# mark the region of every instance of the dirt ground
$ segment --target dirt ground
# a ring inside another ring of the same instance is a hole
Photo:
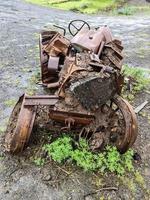
[[[37,149],[41,147],[42,143],[42,139],[37,144],[32,142],[22,155],[12,156],[5,153],[3,147],[3,141],[4,131],[10,114],[16,100],[20,95],[26,91],[30,94],[36,93],[41,94],[49,93],[41,87],[36,85],[35,76],[39,70],[38,34],[44,28],[53,28],[52,24],[57,24],[66,27],[70,20],[77,19],[82,19],[87,21],[93,26],[99,26],[105,24],[109,25],[115,36],[123,40],[125,51],[125,59],[124,63],[137,67],[150,68],[150,16],[145,15],[125,17],[126,16],[89,16],[80,14],[41,7],[34,5],[28,4],[21,0],[8,0],[6,1],[0,0],[0,36],[1,40],[0,47],[0,200],[33,200],[37,199],[42,200],[84,200],[82,199],[90,200],[94,199],[129,200],[133,199],[137,200],[150,199],[150,136],[149,132],[150,128],[150,102],[138,117],[139,125],[139,133],[138,138],[134,146],[134,150],[139,153],[141,157],[141,161],[135,162],[135,169],[141,173],[141,177],[136,177],[131,173],[122,178],[122,179],[113,174],[102,175],[98,173],[94,174],[90,173],[86,173],[81,170],[67,164],[64,166],[59,166],[54,163],[48,163],[43,167],[38,167],[33,164],[33,153],[38,153]],[[133,106],[138,105],[146,100],[150,100],[150,92],[148,91],[138,95]],[[101,187],[111,187],[117,187],[117,191],[98,191]],[[40,131],[36,137],[42,138]],[[95,191],[97,190],[96,194],[87,195]]]

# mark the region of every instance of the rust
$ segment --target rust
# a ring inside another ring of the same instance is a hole
[[[124,78],[121,73],[123,58],[123,48],[121,40],[114,39],[108,26],[99,27],[92,30],[88,23],[82,20],[73,20],[68,27],[70,33],[73,37],[70,40],[65,37],[66,30],[60,27],[64,32],[64,36],[56,31],[43,31],[40,35],[39,45],[40,49],[41,74],[43,86],[54,90],[52,95],[29,96],[25,94],[19,99],[11,115],[6,133],[5,142],[6,150],[13,153],[21,152],[28,143],[37,114],[42,113],[46,108],[47,117],[42,119],[46,121],[55,121],[59,124],[64,124],[68,127],[62,127],[74,130],[78,124],[80,128],[79,137],[85,137],[89,142],[92,151],[100,151],[105,145],[110,144],[115,145],[121,153],[126,152],[134,143],[137,137],[138,129],[136,116],[132,107],[129,103],[120,96],[124,82]],[[80,23],[80,26],[79,26],[75,23]]]
[[[68,70],[64,77],[63,76],[63,80],[58,91],[58,95],[61,97],[65,97],[65,95],[63,91],[63,88],[65,84],[73,73],[79,71],[87,70],[85,68],[77,67],[76,65],[72,64],[68,67]]]
[[[23,95],[19,100],[16,105],[11,115],[10,119],[9,124],[6,131],[5,144],[6,150],[12,153],[21,152],[26,144],[28,143],[32,129],[36,114],[36,106],[34,109],[31,107],[30,106],[26,107],[24,106],[25,100],[25,95]],[[16,123],[15,125],[12,123]]]
[[[58,97],[53,95],[49,96],[49,95],[36,96],[32,96],[24,95],[24,104],[22,105],[27,106],[31,106],[44,105],[48,105],[53,106],[57,103],[58,99]]]
[[[90,115],[78,113],[69,112],[61,111],[54,110],[50,110],[49,115],[50,119],[56,120],[57,121],[61,121],[65,122],[67,119],[72,118],[74,120],[74,124],[81,124],[86,125],[91,123],[94,119],[95,118],[94,115]]]
[[[25,94],[24,95],[20,97],[10,117],[9,124],[6,131],[5,144],[6,150],[13,153],[20,152],[22,151],[24,147],[28,142],[33,126],[36,114],[37,108],[37,106],[42,105],[47,105],[54,106],[58,100],[58,97],[54,96],[33,96],[31,97]],[[12,123],[16,123],[15,125]]]
[[[110,30],[107,26],[103,26],[105,27],[100,27],[99,29],[95,30],[87,30],[86,28],[82,28],[73,38],[71,41],[72,44],[80,49],[91,51],[92,51],[96,54],[99,53],[99,57],[102,50],[103,45],[104,47],[104,43],[106,44],[112,41],[113,39]],[[101,45],[102,43],[102,47]]]
[[[123,153],[127,151],[134,143],[137,137],[138,129],[137,119],[133,109],[131,105],[125,100],[122,97],[118,96],[117,97],[113,99],[114,103],[118,106],[123,115],[124,120],[125,124],[125,129],[123,137],[120,139],[116,146],[117,146],[119,150]]]

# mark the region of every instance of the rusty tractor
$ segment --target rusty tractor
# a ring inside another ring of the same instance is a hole
[[[99,27],[91,29],[87,22],[80,20],[74,20],[69,23],[68,29],[73,38],[67,39],[65,29],[61,27],[63,34],[57,31],[50,30],[41,32],[39,41],[41,69],[41,77],[43,86],[48,88],[52,95],[29,96],[25,94],[20,97],[12,112],[6,132],[5,145],[7,151],[13,153],[21,152],[27,146],[37,114],[43,110],[46,110],[47,116],[46,120],[51,121],[58,122],[63,130],[72,130],[78,128],[78,138],[83,137],[88,140],[92,151],[100,151],[105,145],[110,144],[116,146],[121,153],[126,152],[134,143],[137,137],[138,129],[136,116],[132,107],[127,101],[120,96],[124,82],[124,78],[121,73],[123,57],[122,53],[123,49],[122,42],[117,39],[114,39],[109,28],[106,26]]]

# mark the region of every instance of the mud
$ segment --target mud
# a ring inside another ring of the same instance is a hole
[[[33,152],[37,153],[39,148],[41,148],[42,140],[39,140],[37,144],[31,143],[23,155],[13,156],[8,155],[3,152],[3,133],[15,101],[25,90],[28,94],[39,93],[48,93],[40,86],[36,85],[35,75],[39,69],[38,33],[44,28],[51,28],[54,23],[66,27],[69,21],[75,19],[80,19],[87,20],[91,25],[96,26],[108,24],[116,36],[123,40],[125,48],[125,63],[134,66],[149,68],[150,58],[150,25],[150,16],[143,15],[143,16],[118,17],[108,16],[90,16],[69,12],[50,9],[29,4],[21,0],[8,0],[6,1],[0,0],[0,36],[1,40],[0,47],[0,131],[1,135],[0,140],[0,200],[26,200],[30,199],[33,200],[38,199],[43,200],[68,199],[100,199],[100,197],[110,198],[115,200],[120,199],[128,200],[133,198],[137,200],[145,199],[149,199],[150,181],[150,159],[149,155],[150,147],[150,136],[149,132],[150,126],[150,105],[149,103],[143,111],[144,114],[139,116],[139,121],[140,131],[137,142],[135,143],[134,148],[142,157],[142,162],[135,162],[135,168],[141,172],[144,182],[142,185],[136,181],[133,174],[126,176],[126,183],[124,183],[116,176],[112,174],[107,174],[103,176],[99,174],[94,174],[86,173],[81,170],[69,165],[68,163],[60,168],[54,163],[48,163],[43,167],[36,167],[33,163]],[[105,191],[99,192],[95,195],[84,197],[89,193],[105,186],[114,186],[118,187],[118,191]],[[141,93],[135,103],[136,106],[146,100],[150,100],[150,93]],[[37,136],[40,138],[44,134],[39,132]],[[65,172],[61,168],[65,169],[69,174]]]

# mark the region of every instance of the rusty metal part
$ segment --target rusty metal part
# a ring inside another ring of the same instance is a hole
[[[100,57],[100,56],[105,45],[105,43],[106,42],[102,41],[99,48],[97,55]]]
[[[25,95],[23,95],[19,100],[16,105],[11,115],[8,127],[6,131],[5,142],[5,146],[7,151],[13,153],[21,152],[23,149],[26,143],[28,142],[32,129],[35,118],[36,112],[36,108],[32,109],[32,107],[24,107],[25,99]],[[17,122],[16,123],[16,124],[13,123]]]
[[[46,105],[53,106],[57,103],[58,99],[58,96],[52,95],[41,95],[31,96],[25,95],[24,97],[25,101],[24,102],[24,106],[33,106],[44,105],[42,106]]]
[[[58,81],[56,82],[47,84],[47,88],[58,88],[60,86],[60,82]]]
[[[58,100],[58,97],[54,96],[34,96],[30,97],[25,94],[24,95],[20,97],[12,113],[10,118],[8,127],[7,127],[5,139],[5,146],[7,151],[13,153],[21,152],[26,144],[28,143],[33,126],[36,114],[37,108],[37,106],[41,105],[45,105],[54,106]]]
[[[63,89],[63,88],[65,84],[73,73],[79,71],[84,71],[87,69],[79,67],[77,67],[76,64],[75,66],[73,62],[69,67],[67,72],[64,77],[64,80],[62,82],[58,91],[58,96],[63,97],[64,99],[65,95]]]
[[[60,53],[64,55],[65,56],[67,55],[69,46],[70,46],[70,41],[63,36],[59,33],[56,33],[53,37],[48,43],[48,44],[44,46],[44,51],[50,56],[58,56]]]
[[[52,74],[56,74],[54,73],[58,72],[59,68],[59,62],[60,58],[58,57],[49,56],[48,65],[48,69]]]
[[[125,129],[124,133],[117,143],[116,145],[120,152],[123,153],[127,151],[134,143],[137,137],[138,131],[137,119],[134,111],[131,105],[125,100],[122,97],[118,96],[114,98],[113,101],[118,107],[121,112],[122,113],[125,125]]]
[[[136,116],[131,105],[125,100],[121,97],[117,95],[109,102],[108,102],[95,112],[95,120],[88,126],[86,126],[86,129],[82,130],[79,136],[79,137],[83,137],[87,139],[91,148],[92,151],[98,151],[102,149],[105,146],[109,144],[116,146],[121,153],[125,153],[134,143],[137,137],[138,130],[137,125],[137,121]]]
[[[41,71],[42,75],[42,81],[45,85],[46,84],[57,81],[58,79],[58,73],[61,69],[61,67],[63,64],[65,56],[67,55],[70,44],[70,41],[63,36],[59,33],[54,31],[43,31],[40,36],[39,42],[40,52]]]
[[[72,38],[71,42],[73,46],[81,51],[86,50],[94,52],[95,54],[99,54],[101,53],[104,46],[104,43],[107,44],[113,41],[112,35],[110,30],[107,26],[103,26],[96,30],[88,30],[84,28],[83,28]]]
[[[85,125],[89,124],[95,119],[94,115],[80,114],[82,113],[69,112],[54,110],[50,110],[49,113],[50,120],[51,119],[58,121],[63,121],[64,123],[67,119],[72,118],[74,120],[74,124],[81,124]]]
[[[116,94],[116,85],[115,76],[114,74],[110,74],[112,75],[108,77],[106,76],[102,76],[104,77],[98,76],[91,77],[84,79],[84,78],[76,83],[76,84],[70,86],[70,90],[73,94],[78,100],[83,107],[84,108],[92,111],[97,110],[97,108],[101,106]]]
[[[58,71],[52,73],[48,68],[48,61],[49,57],[45,51],[44,50],[44,46],[46,42],[46,45],[48,41],[49,41],[51,37],[50,38],[51,33],[46,31],[47,32],[42,32],[40,35],[39,41],[40,57],[41,72],[42,80],[43,83],[46,84],[53,82],[57,80],[58,80]]]
[[[112,40],[114,41],[110,42],[106,45],[105,45],[102,53],[100,58],[103,60],[104,60],[105,64],[108,65],[114,65],[116,69],[121,70],[123,61],[123,57],[122,53],[123,47],[121,46],[121,42],[118,40]]]

